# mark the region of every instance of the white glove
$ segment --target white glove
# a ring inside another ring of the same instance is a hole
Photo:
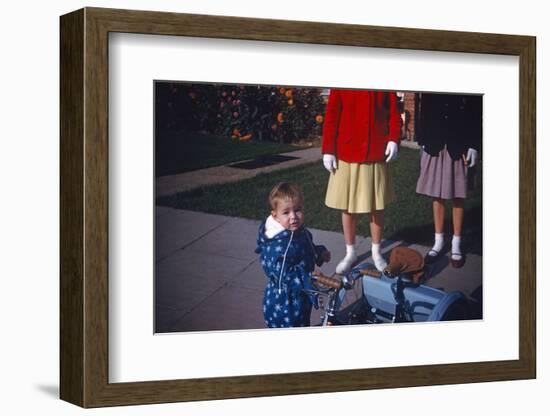
[[[393,160],[397,157],[398,151],[398,144],[392,141],[389,141],[386,146],[385,155],[388,156],[385,161],[387,163]]]
[[[335,156],[331,154],[324,154],[323,157],[323,162],[324,166],[330,173],[334,173],[337,168],[337,161]]]
[[[472,148],[469,148],[467,154],[466,161],[469,162],[468,167],[472,167],[475,166],[478,156],[478,151]]]

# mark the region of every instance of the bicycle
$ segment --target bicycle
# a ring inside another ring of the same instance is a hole
[[[313,273],[311,289],[305,290],[310,294],[318,297],[319,305],[323,312],[321,318],[320,326],[339,325],[391,323],[462,320],[468,319],[468,302],[464,294],[459,291],[446,292],[424,285],[425,269],[423,257],[415,250],[405,247],[397,247],[391,251],[389,265],[382,273],[369,263],[362,263],[344,275],[326,276],[319,272]],[[340,310],[347,292],[353,289],[357,281],[362,282],[361,297],[345,311]],[[326,297],[326,304],[322,301]]]

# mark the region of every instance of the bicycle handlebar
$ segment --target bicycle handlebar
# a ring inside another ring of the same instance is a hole
[[[381,272],[375,269],[361,269],[361,274],[376,278],[380,278],[383,274],[383,272]]]
[[[331,277],[326,276],[324,275],[320,272],[316,272],[312,273],[312,278],[322,285],[329,288],[336,289],[340,289],[342,286],[342,281],[338,279]]]

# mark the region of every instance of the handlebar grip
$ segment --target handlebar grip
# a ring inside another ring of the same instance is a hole
[[[379,278],[381,277],[383,273],[377,270],[373,269],[361,269],[361,273],[364,275],[371,276],[369,277]]]
[[[312,276],[317,282],[326,287],[336,289],[340,289],[342,286],[342,282],[338,279],[332,277],[328,277],[323,275],[320,273],[316,274],[312,274]]]

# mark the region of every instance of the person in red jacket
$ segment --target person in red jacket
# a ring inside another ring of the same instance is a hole
[[[341,210],[343,231],[346,245],[346,255],[336,267],[336,273],[343,274],[350,270],[357,258],[355,243],[357,219],[358,214],[370,213],[370,229],[372,241],[372,258],[377,269],[382,271],[387,265],[380,251],[380,246],[384,221],[384,207],[395,198],[390,176],[386,164],[397,157],[401,132],[401,118],[397,105],[397,96],[395,92],[331,89],[323,129],[322,149],[324,166],[330,173],[325,202],[328,207]]]

